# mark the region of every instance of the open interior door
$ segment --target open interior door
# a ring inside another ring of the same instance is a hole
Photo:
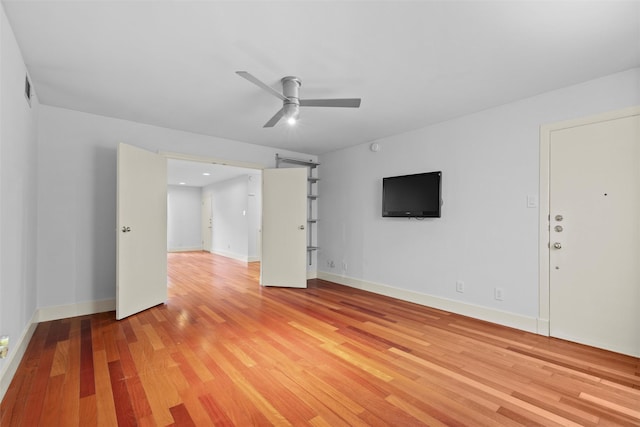
[[[122,143],[118,145],[117,166],[117,257],[116,298],[116,318],[121,319],[154,306],[165,302],[167,298],[167,236],[166,232],[167,218],[167,172],[166,159],[159,155]]]
[[[261,266],[261,286],[273,286],[306,288],[306,257],[307,195],[307,168],[302,168],[263,169],[262,261]]]

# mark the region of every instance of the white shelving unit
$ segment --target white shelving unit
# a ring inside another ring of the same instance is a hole
[[[314,231],[318,220],[315,216],[317,212],[317,201],[318,197],[317,190],[317,184],[319,180],[317,173],[317,169],[320,164],[311,160],[307,160],[285,157],[280,156],[276,153],[276,168],[280,168],[282,163],[306,167],[308,168],[307,189],[307,198],[308,202],[307,213],[307,242],[308,264],[312,266],[312,253],[319,249],[314,240]]]

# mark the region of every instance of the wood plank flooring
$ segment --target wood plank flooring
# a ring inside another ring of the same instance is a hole
[[[530,426],[640,426],[640,360],[560,340],[543,337],[318,280],[310,280],[308,289],[261,288],[258,284],[259,267],[201,252],[169,254],[169,302],[118,322],[113,312],[40,323],[0,408],[0,426],[250,426],[254,425],[303,426],[525,425]]]

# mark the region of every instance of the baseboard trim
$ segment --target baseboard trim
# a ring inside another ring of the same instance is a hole
[[[307,271],[307,280],[314,279],[318,278],[318,274],[317,270],[313,270],[311,271]]]
[[[37,326],[37,310],[36,310],[27,326],[18,340],[14,343],[10,344],[10,349],[9,354],[3,369],[0,372],[0,401],[2,401],[20,364],[35,330]]]
[[[244,262],[249,262],[249,260],[248,256],[238,254],[230,252],[222,251],[212,251],[212,253],[218,255]]]
[[[324,272],[318,272],[318,278],[351,287],[359,289],[438,309],[506,326],[533,333],[538,333],[538,319],[517,314],[462,302],[392,287],[387,285]]]
[[[84,302],[73,304],[48,307],[44,307],[37,310],[37,322],[42,322],[62,319],[72,317],[94,314],[110,311],[114,311],[116,307],[116,303],[115,299],[107,299],[105,300],[101,300]]]
[[[550,324],[549,319],[545,319],[539,318],[537,320],[537,332],[539,335],[550,336]]]
[[[203,251],[202,245],[197,247],[175,248],[171,248],[166,251],[172,253],[184,252],[188,252]]]

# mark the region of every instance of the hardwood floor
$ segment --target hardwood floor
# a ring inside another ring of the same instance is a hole
[[[258,264],[246,264],[201,252],[169,254],[170,297],[166,304],[116,322],[113,312],[40,323],[0,408],[0,426],[124,426],[295,425],[299,426],[386,425],[404,426],[423,425],[544,425],[640,425],[640,360],[555,339],[547,338],[318,280],[310,280],[308,289],[260,288]]]

